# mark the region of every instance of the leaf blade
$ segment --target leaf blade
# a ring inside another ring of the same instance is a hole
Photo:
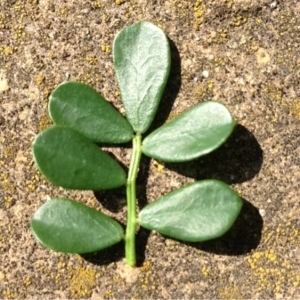
[[[79,132],[94,142],[111,143],[122,143],[130,141],[133,135],[133,131],[131,126],[127,120],[108,102],[95,90],[89,86],[82,83],[69,81],[61,84],[54,90],[50,96],[49,107],[49,113],[51,118],[55,124],[69,127]]]
[[[120,31],[116,37],[113,46],[113,57],[116,74],[126,112],[126,116],[135,131],[141,133],[145,132],[149,127],[155,115],[165,87],[169,73],[171,60],[170,57],[170,50],[167,38],[162,30],[151,23],[147,22],[139,22]]]
[[[41,173],[53,184],[66,188],[84,190],[94,190],[109,189],[119,187],[125,184],[126,180],[126,174],[119,164],[115,161],[106,153],[88,139],[76,131],[66,127],[57,126],[53,126],[40,133],[35,139],[32,146],[34,160]]]
[[[242,201],[235,191],[234,191],[224,183],[216,180],[204,180],[186,186],[170,193],[144,207],[140,212],[139,216],[140,220],[140,225],[148,229],[156,231],[176,239],[192,242],[200,242],[205,241],[219,237],[228,231],[236,219],[242,207]]]
[[[54,198],[43,204],[34,215],[31,221],[31,229],[35,237],[43,246],[59,252],[72,253],[88,253],[97,251],[108,247],[121,241],[124,235],[123,227],[113,219],[85,205],[70,199],[60,199]]]
[[[167,162],[179,162],[188,161],[211,152],[225,142],[233,130],[235,123],[228,109],[223,105],[214,101],[207,101],[199,104],[183,113],[179,116],[154,131],[143,140],[142,151],[146,155],[159,160]]]

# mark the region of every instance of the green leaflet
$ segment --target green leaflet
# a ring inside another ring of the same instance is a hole
[[[126,180],[126,174],[119,164],[88,139],[76,131],[66,127],[54,126],[47,129],[38,135],[33,143],[33,151],[34,159],[38,168],[45,177],[52,183],[65,188],[87,190],[94,190],[109,189],[119,187],[125,184]]]
[[[78,82],[65,82],[58,86],[52,93],[50,97],[49,108],[50,115],[55,124],[69,127],[81,133],[93,141],[105,143],[122,143],[130,141],[133,135],[133,131],[131,126],[127,120],[108,102],[95,90],[89,86]]]
[[[237,193],[224,183],[216,180],[204,180],[186,186],[170,193],[144,207],[139,214],[140,221],[140,225],[148,229],[156,231],[179,240],[194,242],[200,242],[216,238],[221,236],[230,229],[237,217],[241,209],[243,203]]]
[[[113,56],[116,75],[126,112],[126,116],[135,131],[143,134],[149,127],[155,115],[165,87],[168,78],[170,67],[170,50],[167,38],[162,30],[148,22],[140,22],[121,30],[115,39],[113,47]]]
[[[211,152],[220,146],[227,139],[234,129],[235,123],[231,115],[226,107],[218,102],[209,101],[201,103],[190,109],[171,121],[160,127],[144,139],[142,147],[143,153],[156,159],[167,162],[179,162],[191,160]]]
[[[108,247],[121,241],[124,235],[122,226],[117,222],[111,218],[87,206],[73,200],[65,199],[51,199],[41,206],[34,215],[31,221],[31,228],[33,233],[36,238],[42,245],[58,252],[75,253],[85,253],[94,252]]]

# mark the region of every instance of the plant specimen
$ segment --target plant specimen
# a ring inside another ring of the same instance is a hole
[[[32,146],[35,163],[42,174],[55,185],[70,189],[89,190],[106,190],[124,186],[126,190],[127,206],[127,223],[125,231],[117,221],[97,210],[71,199],[56,198],[46,201],[34,215],[31,221],[31,228],[36,239],[43,245],[55,251],[80,254],[98,251],[124,240],[125,244],[125,257],[128,265],[136,266],[135,236],[139,226],[158,232],[175,239],[192,242],[201,242],[219,237],[229,230],[238,216],[243,202],[236,192],[224,183],[216,180],[204,180],[195,182],[171,192],[152,202],[137,212],[136,180],[142,154],[163,162],[182,162],[189,161],[211,152],[223,144],[233,131],[235,123],[227,108],[217,101],[208,101],[202,102],[163,125],[148,135],[146,133],[156,114],[168,77],[171,64],[169,42],[163,31],[149,22],[139,22],[121,30],[115,39],[113,47],[113,57],[116,74],[126,114],[126,119],[94,89],[82,83],[69,81],[61,84],[51,94],[49,104],[49,112],[54,125],[37,135]],[[132,156],[127,175],[117,161],[100,148],[101,144],[120,144],[132,141]]]

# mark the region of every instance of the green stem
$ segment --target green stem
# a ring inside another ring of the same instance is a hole
[[[141,146],[141,134],[137,133],[133,140],[133,150],[127,181],[126,191],[127,199],[127,223],[125,241],[125,257],[128,264],[132,266],[136,266],[136,259],[135,238],[136,230],[138,222],[137,219],[137,212],[136,205],[137,201],[136,196],[136,180],[139,168],[140,161],[142,153]]]

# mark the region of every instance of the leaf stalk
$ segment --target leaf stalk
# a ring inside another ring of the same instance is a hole
[[[142,153],[141,143],[142,139],[140,133],[137,133],[134,137],[132,141],[133,145],[133,150],[128,175],[126,187],[127,207],[127,223],[125,239],[125,258],[127,263],[132,266],[136,265],[135,235],[137,227],[138,222],[137,221],[137,210],[136,205],[137,201],[136,196],[136,182],[137,176],[139,169],[140,161]]]

